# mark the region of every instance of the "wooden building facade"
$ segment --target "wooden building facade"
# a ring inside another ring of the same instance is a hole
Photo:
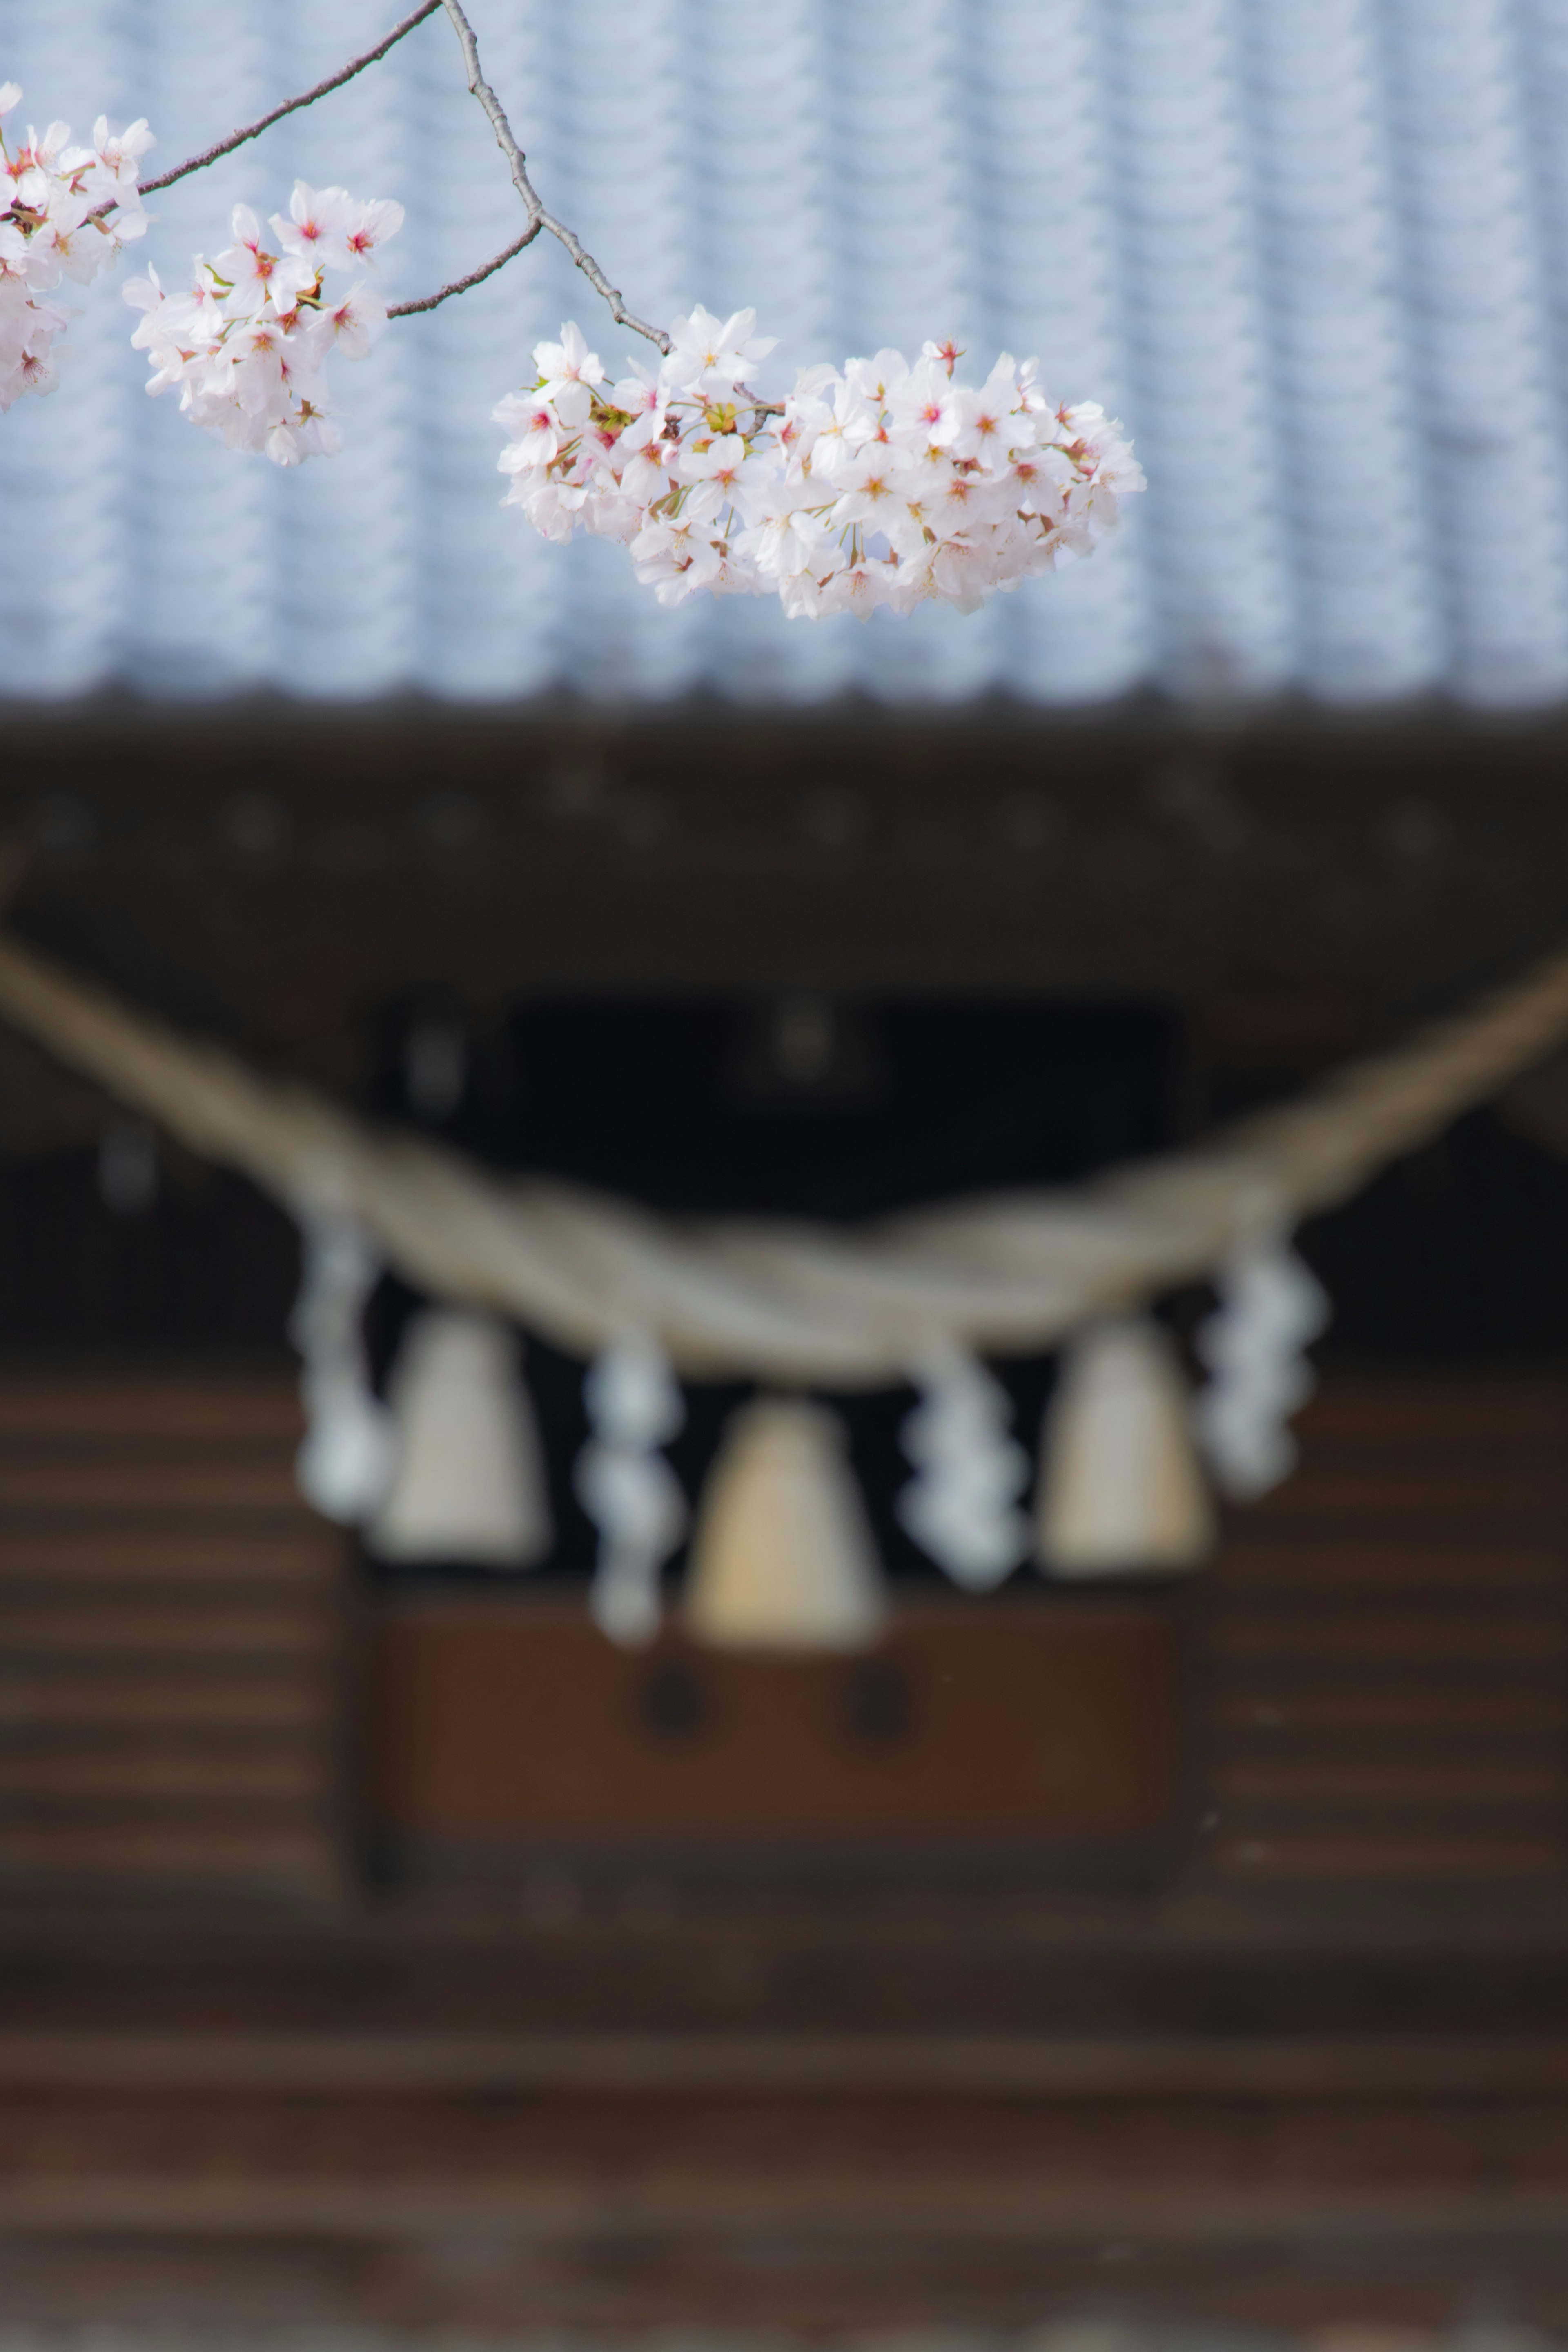
[[[1568,1197],[1551,1083],[1476,1117],[1303,1236],[1337,1307],[1295,1476],[1226,1524],[1216,1561],[1195,1578],[1064,1589],[1026,1572],[983,1602],[898,1563],[890,1637],[859,1656],[761,1660],[702,1652],[673,1627],[649,1652],[614,1652],[584,1618],[577,1553],[531,1577],[375,1575],[298,1497],[299,1406],[282,1328],[298,1265],[289,1227],[238,1184],[163,1148],[157,1202],[119,1217],[101,1200],[105,1106],[12,1040],[0,1045],[2,1177],[13,1242],[0,1291],[0,2305],[21,2317],[500,2330],[1022,2328],[1078,2313],[1237,2326],[1568,2319]],[[803,1003],[872,1025],[891,1006],[1164,1024],[1167,1139],[1182,1139],[1444,1007],[1560,935],[1565,826],[1556,735],[1498,728],[1106,724],[639,723],[162,718],[119,710],[39,740],[7,813],[31,848],[17,929],[158,1010],[395,1116],[396,1043],[429,1007],[463,1027],[483,1083],[528,1006],[725,1011],[742,1034]],[[891,1133],[921,1197],[921,1133],[957,1116],[944,1097]]]

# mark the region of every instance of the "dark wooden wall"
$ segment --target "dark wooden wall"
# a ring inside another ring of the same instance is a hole
[[[310,1530],[288,1486],[296,1409],[282,1382],[142,1378],[11,1383],[0,1402],[0,2290],[9,2319],[512,2328],[1019,2326],[1084,2309],[1192,2323],[1458,2322],[1478,2305],[1553,2327],[1568,2324],[1568,1675],[1564,1675],[1568,1388],[1548,1381],[1342,1380],[1303,1415],[1304,1466],[1277,1497],[1237,1520],[1191,1597],[1181,1704],[1184,1796],[1153,1875],[1098,1888],[942,1851],[893,1882],[871,1870],[686,1873],[657,1838],[624,1715],[627,1834],[611,1854],[436,1769],[449,1812],[516,1835],[521,1865],[372,1885],[353,1865],[362,1697],[340,1661],[362,1643],[333,1539]],[[387,1601],[403,1661],[380,1696],[380,1738],[394,1748],[422,1666],[414,1619]],[[383,1804],[431,1800],[418,1757],[383,1774]],[[574,1692],[589,1727],[609,1687],[595,1656]],[[1017,1620],[1024,1600],[965,1607],[973,1663],[989,1608]],[[553,1715],[571,1714],[571,1643],[558,1644]],[[1094,1604],[1104,1625],[1138,1618],[1133,1598]],[[480,1715],[490,1775],[516,1771]]]
[[[12,1374],[0,1388],[0,1865],[12,1878],[211,1883],[320,1901],[348,1891],[356,1836],[548,1853],[608,1839],[634,1877],[683,1832],[745,1844],[912,1836],[992,1849],[1011,1891],[1031,1839],[1049,1866],[1074,1848],[1138,1864],[1147,1901],[1384,1903],[1397,1889],[1437,1890],[1462,1912],[1477,1883],[1568,1905],[1568,1383],[1544,1378],[1338,1375],[1301,1418],[1302,1467],[1269,1498],[1232,1517],[1217,1561],[1189,1585],[1053,1594],[1029,1578],[988,1603],[912,1593],[873,1662],[768,1663],[703,1654],[672,1635],[644,1657],[616,1653],[587,1626],[580,1591],[519,1584],[510,1598],[356,1593],[343,1538],[305,1510],[291,1477],[300,1410],[286,1376]]]
[[[1555,939],[1568,919],[1563,876],[1563,733],[1458,720],[1173,722],[1157,713],[1084,724],[1006,710],[907,721],[871,711],[808,719],[679,711],[662,720],[568,714],[493,719],[421,707],[401,714],[228,709],[186,716],[124,708],[36,732],[15,727],[0,810],[36,851],[16,913],[22,926],[181,1020],[196,1020],[340,1080],[359,1075],[367,1007],[420,984],[458,991],[479,1012],[539,989],[695,988],[1085,992],[1167,998],[1190,1009],[1200,1044],[1287,1067],[1345,1052]]]
[[[485,1835],[464,1841],[462,1772],[431,1837],[430,1791],[374,1765],[431,1689],[411,1595],[367,1597],[292,1493],[293,1373],[212,1370],[258,1322],[190,1289],[176,1342],[204,1372],[38,1370],[41,1326],[16,1279],[0,1417],[0,2300],[8,2318],[495,2328],[1020,2326],[1075,2310],[1262,2324],[1510,2315],[1568,2326],[1568,1406],[1551,1255],[1556,1172],[1503,1164],[1485,1122],[1387,1186],[1326,1250],[1352,1345],[1306,1416],[1299,1477],[1230,1525],[1219,1560],[1184,1594],[1104,1601],[1182,1658],[1169,1774],[1138,1779],[1137,1871],[1063,1874],[1060,1824],[1035,1819],[1035,1860],[929,1847],[911,1871],[690,1870],[635,1821],[619,1845],[497,1806],[497,1713],[487,1718]],[[4,805],[36,849],[15,916],[25,933],[184,1024],[363,1097],[380,1008],[433,992],[483,1025],[518,996],[584,989],[1090,993],[1173,1005],[1188,1029],[1183,1126],[1282,1088],[1509,969],[1568,924],[1560,734],[1464,725],[944,722],[513,719],[105,712],[79,730],[15,736]],[[41,1197],[102,1121],[97,1098],[7,1045],[0,1147]],[[636,1772],[641,1685],[595,1654],[602,1759]],[[274,1347],[292,1265],[258,1225],[250,1265]],[[1048,1595],[1022,1591],[973,1623],[1064,1624]],[[932,1770],[915,1711],[876,1769]],[[1486,1248],[1435,1281],[1458,1231],[1485,1228]],[[164,1173],[188,1204],[216,1198],[172,1156]]]
[[[12,1893],[102,1885],[314,1904],[342,1898],[354,1864],[347,1849],[346,1790],[352,1786],[348,1563],[343,1539],[305,1507],[292,1475],[300,1420],[292,1381],[273,1377],[34,1372],[0,1378],[0,1884]]]
[[[1557,1380],[1397,1378],[1340,1374],[1301,1417],[1302,1466],[1262,1503],[1235,1514],[1217,1563],[1197,1595],[1201,1624],[1190,1695],[1201,1811],[1192,1865],[1196,1876],[1258,1906],[1329,1895],[1375,1902],[1400,1889],[1442,1889],[1456,1912],[1536,1890],[1558,1902],[1568,1887],[1568,1384]]]
[[[623,1869],[700,1868],[703,1884],[828,1871],[836,1879],[896,1872],[905,1883],[990,1870],[1030,1883],[1153,1880],[1168,1872],[1178,1808],[1179,1624],[1162,1599],[1029,1595],[980,1608],[955,1596],[903,1599],[886,1639],[867,1657],[774,1657],[705,1652],[681,1637],[677,1621],[647,1652],[617,1653],[587,1621],[581,1589],[550,1601],[524,1591],[501,1599],[458,1594],[386,1598],[376,1607],[367,1733],[374,1758],[370,1819],[391,1860],[503,1864],[508,1852],[604,1852]]]

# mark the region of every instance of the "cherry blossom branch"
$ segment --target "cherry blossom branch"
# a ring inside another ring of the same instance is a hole
[[[476,37],[460,0],[439,0],[458,36],[464,55],[469,90],[485,112],[510,168],[511,179],[527,209],[530,225],[526,244],[542,230],[549,232],[562,244],[584,275],[606,303],[615,320],[648,340],[665,353],[670,348],[668,335],[632,314],[626,307],[620,290],[615,288],[573,231],[548,212],[530,179],[523,152],[519,146],[505,112],[481,69]],[[445,291],[460,290],[457,285]]]
[[[310,89],[284,102],[251,124],[236,131],[204,152],[189,158],[165,173],[139,184],[142,195],[164,189],[253,139],[289,113],[308,106],[340,87],[384,56],[395,45],[443,5],[443,0],[422,0],[422,4],[395,25],[379,43]]]
[[[543,226],[542,220],[537,220],[519,237],[477,269],[423,298],[405,300],[388,306],[387,315],[389,319],[429,311],[451,297],[464,292],[478,285],[496,272],[534,241]]]
[[[250,141],[288,115],[309,106],[347,82],[379,59],[426,18],[444,9],[462,46],[469,89],[488,116],[529,215],[528,230],[481,267],[426,297],[388,306],[388,318],[423,313],[484,281],[546,231],[560,242],[609,308],[613,318],[668,352],[668,336],[636,316],[573,231],[546,210],[529,176],[526,163],[505,112],[482,71],[474,31],[459,0],[424,0],[378,42],[323,80],[162,174],[140,184],[142,196],[165,189]],[[112,201],[98,207],[93,218],[102,218],[115,208]]]

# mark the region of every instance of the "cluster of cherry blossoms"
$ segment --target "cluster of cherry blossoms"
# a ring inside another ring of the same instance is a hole
[[[533,352],[540,378],[531,391],[503,399],[494,415],[510,436],[498,463],[512,478],[507,496],[548,540],[564,541],[579,529],[625,542],[642,582],[670,605],[695,593],[778,594],[792,619],[849,611],[865,619],[879,604],[902,614],[932,598],[973,611],[990,594],[1088,551],[1119,519],[1119,499],[1145,484],[1121,428],[1093,404],[1054,406],[1037,384],[1037,364],[1003,356],[979,388],[955,382],[956,348],[928,341],[912,365],[896,352],[806,369],[782,404],[761,400],[744,379],[775,345],[756,336],[751,310],[721,322],[701,309],[672,323],[668,352],[655,373],[639,367],[614,385],[574,323]]]
[[[89,147],[71,146],[68,125],[53,121],[41,136],[29,126],[24,143],[9,146],[0,131],[0,412],[26,392],[46,393],[58,382],[51,343],[68,324],[70,312],[46,299],[66,278],[86,284],[113,258],[123,244],[142,235],[146,225],[137,189],[138,162],[153,141],[143,120],[111,138],[106,118],[99,117]],[[16,82],[0,83],[0,122],[14,110],[23,94]]]
[[[193,287],[184,294],[165,293],[154,271],[127,285],[124,299],[145,314],[132,341],[150,353],[152,395],[179,385],[181,409],[200,427],[221,434],[226,445],[291,466],[310,456],[337,454],[342,433],[329,413],[321,370],[334,350],[353,360],[365,357],[387,323],[386,305],[363,278],[330,297],[322,289],[326,272],[372,266],[374,252],[403,225],[404,208],[394,201],[356,202],[339,187],[317,192],[298,181],[288,217],[271,216],[279,252],[263,245],[261,226],[248,206],[234,208],[231,246],[210,261],[195,257]]]
[[[553,541],[584,530],[627,545],[639,580],[670,605],[696,593],[778,594],[790,618],[943,601],[966,611],[1067,557],[1088,554],[1145,479],[1121,429],[1095,404],[1053,405],[1038,385],[1037,365],[1004,355],[978,388],[956,382],[957,349],[928,341],[912,365],[896,352],[806,369],[784,402],[763,399],[746,379],[774,349],[746,310],[721,322],[701,308],[674,322],[661,363],[613,384],[574,323],[535,349],[538,382],[494,411],[510,436],[499,463],[513,478],[506,499]],[[151,357],[150,394],[179,387],[181,411],[228,445],[289,465],[342,447],[321,374],[331,352],[363,358],[386,325],[388,310],[362,272],[405,219],[402,205],[298,184],[269,246],[253,211],[235,207],[231,245],[211,260],[196,256],[189,290],[166,294],[154,270],[126,286],[126,301],[143,314],[132,340]],[[12,151],[0,135],[0,408],[56,381],[49,347],[68,316],[46,299],[67,277],[85,282],[146,225],[137,184],[139,160],[153,142],[143,121],[114,139],[100,117],[90,147],[74,148],[61,122]],[[0,85],[0,120],[16,108],[21,90]],[[324,290],[329,271],[351,273],[345,290]]]

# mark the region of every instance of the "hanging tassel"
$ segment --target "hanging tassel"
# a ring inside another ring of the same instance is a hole
[[[600,1531],[599,1559],[589,1601],[590,1614],[608,1638],[624,1646],[641,1646],[653,1639],[660,1622],[659,1571],[685,1532],[689,1517],[684,1495],[660,1449],[684,1424],[684,1401],[663,1352],[651,1339],[626,1339],[603,1353],[587,1374],[584,1394],[594,1435],[578,1458],[574,1481],[579,1497]]]
[[[765,1398],[733,1416],[702,1495],[687,1589],[684,1622],[696,1639],[714,1647],[793,1651],[852,1650],[872,1643],[884,1627],[887,1607],[871,1528],[845,1454],[844,1428],[835,1413],[805,1402]]]
[[[378,1509],[392,1479],[396,1463],[396,1440],[391,1415],[371,1390],[363,1337],[363,1316],[366,1300],[381,1272],[381,1257],[363,1228],[350,1217],[312,1214],[301,1219],[303,1270],[300,1292],[289,1323],[289,1335],[303,1359],[300,1385],[308,1432],[296,1457],[296,1476],[305,1497],[320,1514],[340,1524],[358,1525]]]
[[[552,1533],[542,1452],[510,1331],[492,1318],[437,1308],[418,1315],[405,1334],[393,1370],[388,1395],[398,1432],[399,1459],[395,1477],[366,1538],[369,1550],[385,1560],[458,1560],[510,1568],[531,1566],[550,1550]]]
[[[1326,1294],[1280,1231],[1275,1230],[1236,1252],[1218,1277],[1220,1310],[1201,1327],[1195,1344],[1212,1377],[1196,1400],[1193,1417],[1199,1443],[1220,1486],[1237,1500],[1253,1500],[1281,1481],[1294,1467],[1300,1452],[1287,1423],[1312,1391],[1316,1378],[1303,1350],[1328,1325],[1331,1309]]]
[[[1048,1416],[1039,1506],[1040,1550],[1044,1564],[1059,1575],[1076,1577],[1191,1568],[1210,1550],[1215,1532],[1211,1505],[1189,1436],[1185,1384],[1169,1339],[1154,1322],[1140,1317],[1092,1324],[1077,1337],[1067,1357]]]
[[[975,1359],[953,1348],[932,1352],[914,1372],[922,1402],[901,1425],[901,1443],[918,1475],[897,1496],[894,1508],[903,1528],[954,1581],[969,1591],[988,1591],[1005,1579],[1028,1552],[1030,1523],[1016,1503],[1029,1479],[1029,1458],[1010,1435],[1011,1403],[1006,1392]]]

